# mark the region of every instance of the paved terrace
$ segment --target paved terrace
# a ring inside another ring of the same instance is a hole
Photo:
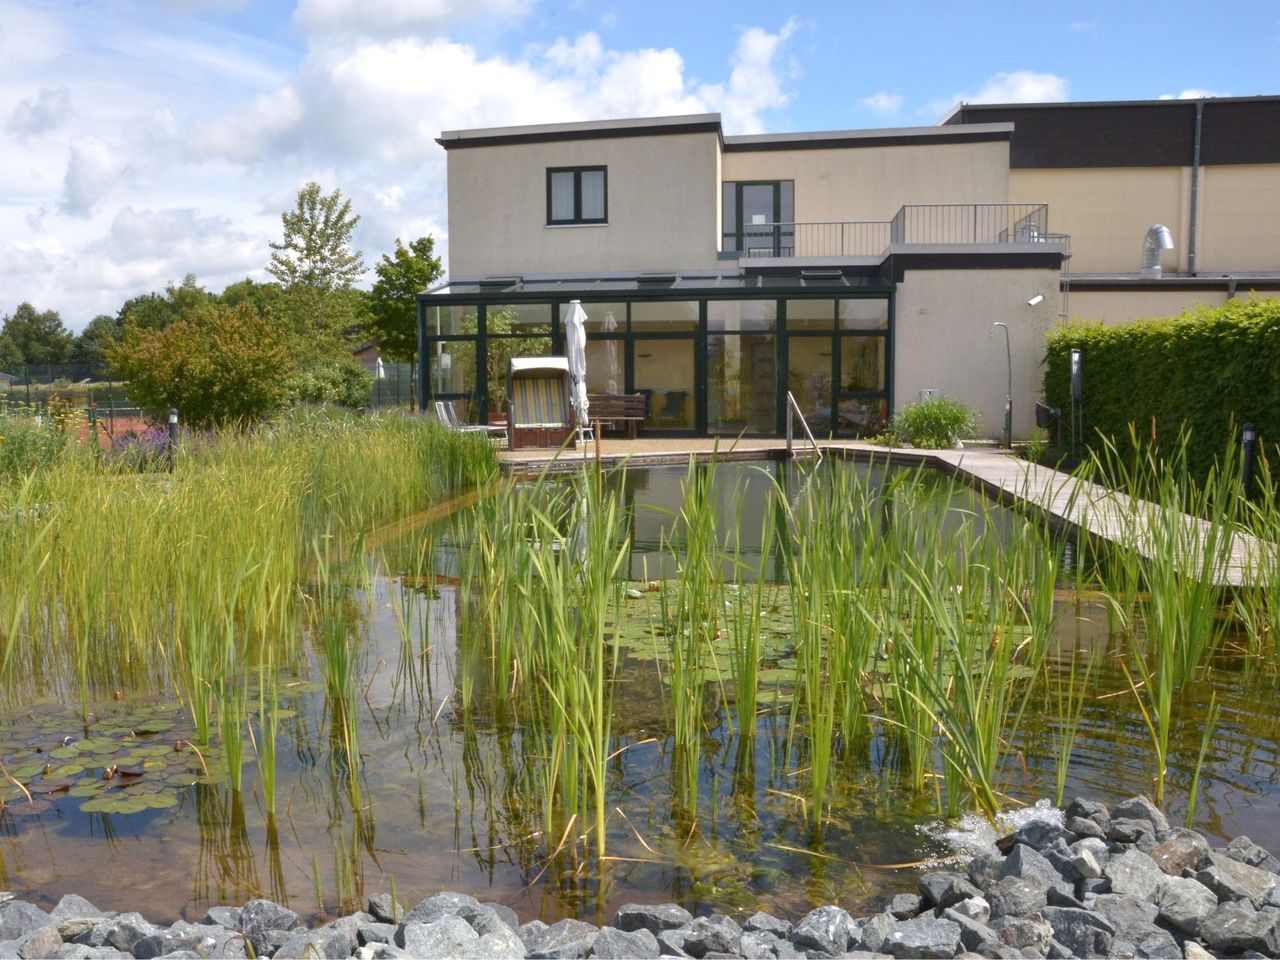
[[[1003,503],[1044,516],[1053,526],[1075,532],[1083,531],[1109,542],[1119,542],[1135,516],[1149,522],[1161,509],[1157,506],[988,447],[949,451],[925,451],[906,448],[885,448],[857,441],[823,441],[819,444],[826,455],[868,460],[875,459],[908,466],[924,463],[963,479]],[[713,454],[720,460],[781,459],[786,456],[786,440],[723,438],[655,438],[631,440],[605,438],[598,444],[589,443],[575,451],[532,450],[504,451],[499,455],[506,469],[521,472],[574,470],[598,457],[606,466],[626,462],[639,466],[687,463],[691,456],[709,460]],[[1234,538],[1227,562],[1214,578],[1219,586],[1244,586],[1253,580],[1252,570],[1275,570],[1275,546],[1240,534]],[[1205,521],[1182,514],[1184,543],[1192,545],[1204,542],[1211,526]],[[793,447],[800,456],[812,458],[813,450],[804,439]]]

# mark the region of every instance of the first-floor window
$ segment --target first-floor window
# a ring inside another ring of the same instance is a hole
[[[590,224],[607,222],[607,171],[604,166],[597,167],[551,168],[547,169],[547,224]]]

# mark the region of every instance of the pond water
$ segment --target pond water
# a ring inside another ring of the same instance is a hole
[[[701,752],[697,811],[680,810],[672,785],[672,753],[659,672],[640,644],[621,660],[616,688],[609,794],[609,862],[602,875],[569,857],[547,861],[538,842],[540,801],[525,789],[523,731],[499,698],[482,709],[459,710],[459,632],[468,594],[457,581],[459,544],[434,543],[435,578],[401,577],[396,569],[377,576],[357,645],[359,770],[353,779],[313,661],[285,689],[279,740],[277,815],[267,817],[253,743],[246,744],[241,791],[208,769],[227,762],[220,753],[190,749],[191,725],[180,709],[144,679],[93,709],[86,726],[66,676],[35,676],[15,707],[0,718],[0,746],[7,773],[18,779],[69,780],[69,788],[22,796],[11,786],[0,826],[0,886],[46,905],[73,891],[108,909],[141,909],[150,919],[196,918],[209,906],[267,895],[308,915],[393,888],[408,903],[445,888],[511,905],[523,919],[603,918],[626,901],[679,901],[691,909],[768,909],[794,916],[821,902],[867,910],[895,892],[915,889],[915,865],[952,852],[921,825],[938,822],[935,798],[906,789],[894,762],[892,741],[879,730],[854,762],[837,765],[829,815],[815,828],[807,818],[802,782],[809,762],[781,698],[773,710],[765,693],[756,737],[745,747],[736,740],[724,705],[711,708]],[[1202,740],[1204,711],[1213,695],[1222,714],[1207,750],[1194,824],[1215,838],[1246,834],[1273,851],[1280,850],[1279,725],[1274,677],[1225,660],[1186,688],[1172,735],[1166,805],[1174,821],[1183,817]],[[1152,789],[1147,734],[1129,682],[1102,657],[1077,733],[1065,791],[1111,800]],[[655,602],[646,584],[675,574],[668,547],[685,470],[633,470],[621,481],[633,546],[626,562],[642,606]],[[721,465],[714,500],[726,530],[743,517],[737,554],[770,580],[782,578],[782,558],[761,558],[760,516],[775,481],[798,499],[816,479],[795,466]],[[1052,683],[1032,698],[1005,774],[1012,803],[1054,795],[1057,724]],[[1102,600],[1059,588],[1052,631],[1062,652],[1115,646]],[[981,518],[998,533],[1014,518],[996,509]],[[961,523],[962,508],[939,506],[939,524]],[[823,469],[865,471],[873,484],[890,475],[836,463]]]

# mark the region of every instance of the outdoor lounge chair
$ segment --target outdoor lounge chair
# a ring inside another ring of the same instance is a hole
[[[570,400],[570,376],[567,358],[562,357],[538,357],[534,358],[511,358],[508,369],[509,435],[510,448],[545,447],[575,446],[576,423]]]
[[[668,425],[680,427],[687,427],[686,416],[686,407],[687,391],[681,390],[674,390],[666,393],[664,406],[659,417],[659,423],[664,426]]]
[[[484,433],[492,440],[503,442],[508,440],[507,427],[500,425],[464,424],[458,415],[454,401],[435,401],[436,418],[447,427],[457,432],[465,432]]]

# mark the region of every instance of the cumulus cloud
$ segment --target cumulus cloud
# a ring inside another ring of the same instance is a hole
[[[1190,99],[1198,99],[1230,96],[1230,94],[1201,88],[1188,88],[1175,95],[1166,93],[1159,96],[1159,100]]]
[[[19,138],[24,138],[54,130],[62,126],[72,114],[70,90],[63,85],[55,88],[42,87],[34,97],[25,99],[19,102],[6,122],[6,131]]]
[[[97,137],[85,136],[72,142],[63,182],[62,200],[60,206],[61,211],[71,216],[87,217],[96,205],[118,180],[122,172],[122,165],[109,146]]]
[[[897,114],[901,109],[904,99],[902,95],[885,91],[879,91],[860,100],[859,105],[876,113],[888,116]]]
[[[1068,99],[1069,84],[1066,79],[1054,74],[1023,70],[997,73],[988,78],[976,93],[957,93],[946,99],[933,100],[925,106],[924,112],[931,114],[943,114],[959,103],[986,104],[1060,102]]]
[[[480,20],[492,22],[510,21],[523,17],[533,5],[533,0],[382,0],[374,4],[366,0],[300,0],[294,14],[294,22],[313,38],[392,37],[408,34],[436,35],[458,20]]]
[[[733,59],[728,85],[720,106],[726,131],[735,134],[754,134],[764,132],[764,124],[760,112],[785,106],[789,98],[780,85],[775,59],[780,48],[798,29],[798,21],[792,16],[777,33],[770,33],[759,27],[751,27],[741,33]]]

